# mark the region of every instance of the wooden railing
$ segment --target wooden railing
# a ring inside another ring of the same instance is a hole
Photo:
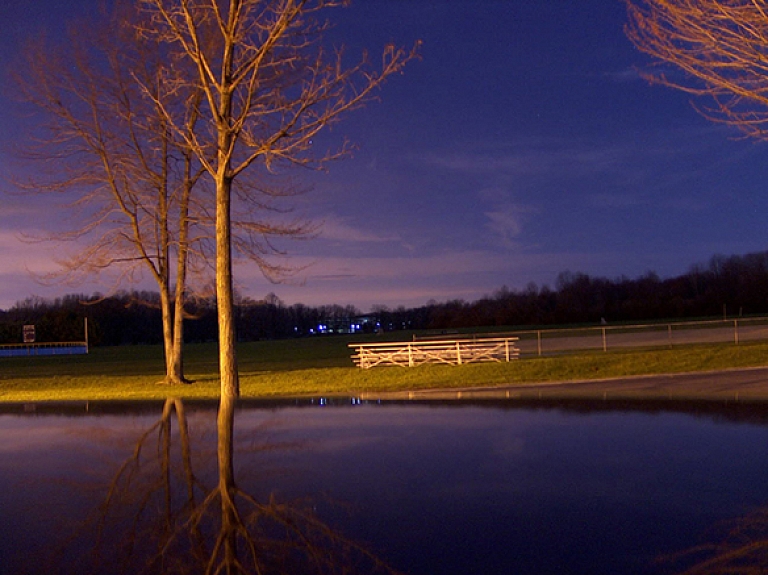
[[[476,362],[508,362],[519,357],[519,350],[516,344],[518,337],[500,338],[457,339],[434,341],[371,343],[356,343],[348,344],[353,351],[352,359],[358,367],[365,369],[377,366],[391,365],[409,367],[430,363],[440,363],[457,365]]]

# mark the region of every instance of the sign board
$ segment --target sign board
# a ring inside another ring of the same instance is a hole
[[[23,343],[35,343],[35,325],[23,325]]]

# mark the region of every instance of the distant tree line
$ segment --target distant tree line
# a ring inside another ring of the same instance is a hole
[[[450,329],[486,326],[538,326],[673,319],[768,314],[768,251],[740,256],[714,256],[705,264],[693,265],[685,275],[663,280],[653,271],[635,279],[621,277],[613,280],[580,273],[563,272],[558,277],[554,288],[530,284],[520,291],[503,287],[494,293],[473,302],[454,300],[442,303],[434,302],[415,308],[376,306],[368,315],[353,306],[330,305],[314,307],[301,304],[287,305],[272,293],[260,301],[239,297],[235,309],[238,340],[243,341],[297,337],[329,333],[389,331],[409,329]],[[89,318],[89,342],[94,345],[158,344],[162,342],[161,317],[158,295],[150,292],[122,292],[108,297],[71,295],[51,300],[29,298],[0,313],[0,343],[20,343],[23,325],[35,324],[38,341],[81,341],[83,337],[83,319]],[[216,303],[214,299],[191,301],[185,323],[185,341],[190,342],[215,341],[217,336]]]
[[[20,343],[24,325],[35,325],[38,342],[82,341],[84,337],[84,319],[88,319],[89,344],[108,346],[162,343],[162,320],[158,293],[142,292],[120,292],[111,296],[74,294],[55,299],[29,298],[19,302],[7,311],[0,311],[0,343]],[[311,307],[300,304],[287,306],[272,293],[260,301],[239,297],[235,306],[238,337],[241,341],[295,337],[317,333],[318,325],[348,325],[348,319],[361,315],[356,307],[334,305]],[[216,302],[213,298],[188,302],[185,318],[185,342],[192,343],[216,341],[218,334]]]
[[[583,273],[562,272],[557,278],[554,289],[532,283],[521,290],[513,290],[503,287],[493,294],[472,302],[457,300],[440,303],[431,302],[420,308],[377,309],[375,314],[385,329],[449,329],[483,326],[547,326],[567,324],[593,324],[601,322],[629,322],[664,319],[678,319],[712,317],[768,314],[768,251],[740,256],[713,256],[707,264],[696,264],[684,275],[662,280],[654,271],[632,280],[623,276],[616,279],[589,276]]]

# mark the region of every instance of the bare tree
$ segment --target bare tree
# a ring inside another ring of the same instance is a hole
[[[168,72],[156,46],[136,33],[138,12],[124,6],[96,26],[85,24],[75,28],[66,47],[38,43],[26,51],[27,61],[19,83],[27,100],[44,112],[46,122],[38,132],[38,141],[27,153],[40,165],[51,166],[50,175],[24,182],[26,190],[74,195],[72,206],[82,217],[75,219],[75,228],[45,239],[78,241],[84,248],[61,261],[62,270],[53,276],[75,281],[108,269],[120,269],[119,281],[148,271],[157,283],[162,314],[167,383],[183,383],[183,317],[190,261],[199,272],[204,261],[204,212],[195,206],[194,196],[202,171],[193,154],[174,139],[175,133],[168,128],[164,112],[157,103],[170,101],[188,130],[193,130],[198,120],[197,106],[203,93],[168,85]]]
[[[194,69],[194,74],[178,80],[179,87],[203,93],[199,123],[191,129],[147,86],[145,92],[164,113],[169,129],[188,147],[213,181],[215,192],[216,288],[219,323],[219,358],[222,396],[239,396],[239,386],[235,346],[233,274],[233,244],[240,254],[259,257],[258,241],[270,231],[258,222],[241,224],[255,243],[233,243],[233,205],[238,199],[233,191],[246,174],[260,170],[274,172],[282,165],[319,165],[346,152],[346,144],[334,153],[312,154],[313,137],[343,114],[363,104],[388,76],[401,71],[414,52],[389,46],[384,50],[379,69],[371,68],[364,56],[360,62],[348,66],[342,49],[328,52],[321,41],[328,24],[318,19],[323,10],[347,3],[341,0],[141,0],[151,22],[142,32],[162,44],[170,65]],[[252,199],[245,194],[245,205]]]
[[[638,49],[657,59],[660,63],[656,70],[645,75],[651,81],[682,90],[691,94],[704,97],[709,102],[697,108],[707,119],[735,126],[749,136],[765,140],[768,121],[768,4],[763,0],[625,0],[629,17],[625,32]],[[676,69],[668,74],[670,64]]]

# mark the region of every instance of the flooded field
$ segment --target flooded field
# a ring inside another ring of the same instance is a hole
[[[758,404],[699,402],[502,401],[434,403],[367,403],[352,399],[242,404],[232,412],[232,422],[217,416],[216,405],[175,402],[148,404],[130,409],[120,405],[28,406],[0,414],[0,573],[205,573],[209,567],[235,561],[250,573],[258,564],[264,573],[384,573],[394,571],[413,574],[676,573],[700,561],[714,559],[718,549],[690,554],[684,552],[702,544],[721,543],[720,552],[742,544],[736,534],[753,535],[768,527],[763,509],[768,503],[768,408]],[[228,424],[234,429],[231,444],[226,442]]]

